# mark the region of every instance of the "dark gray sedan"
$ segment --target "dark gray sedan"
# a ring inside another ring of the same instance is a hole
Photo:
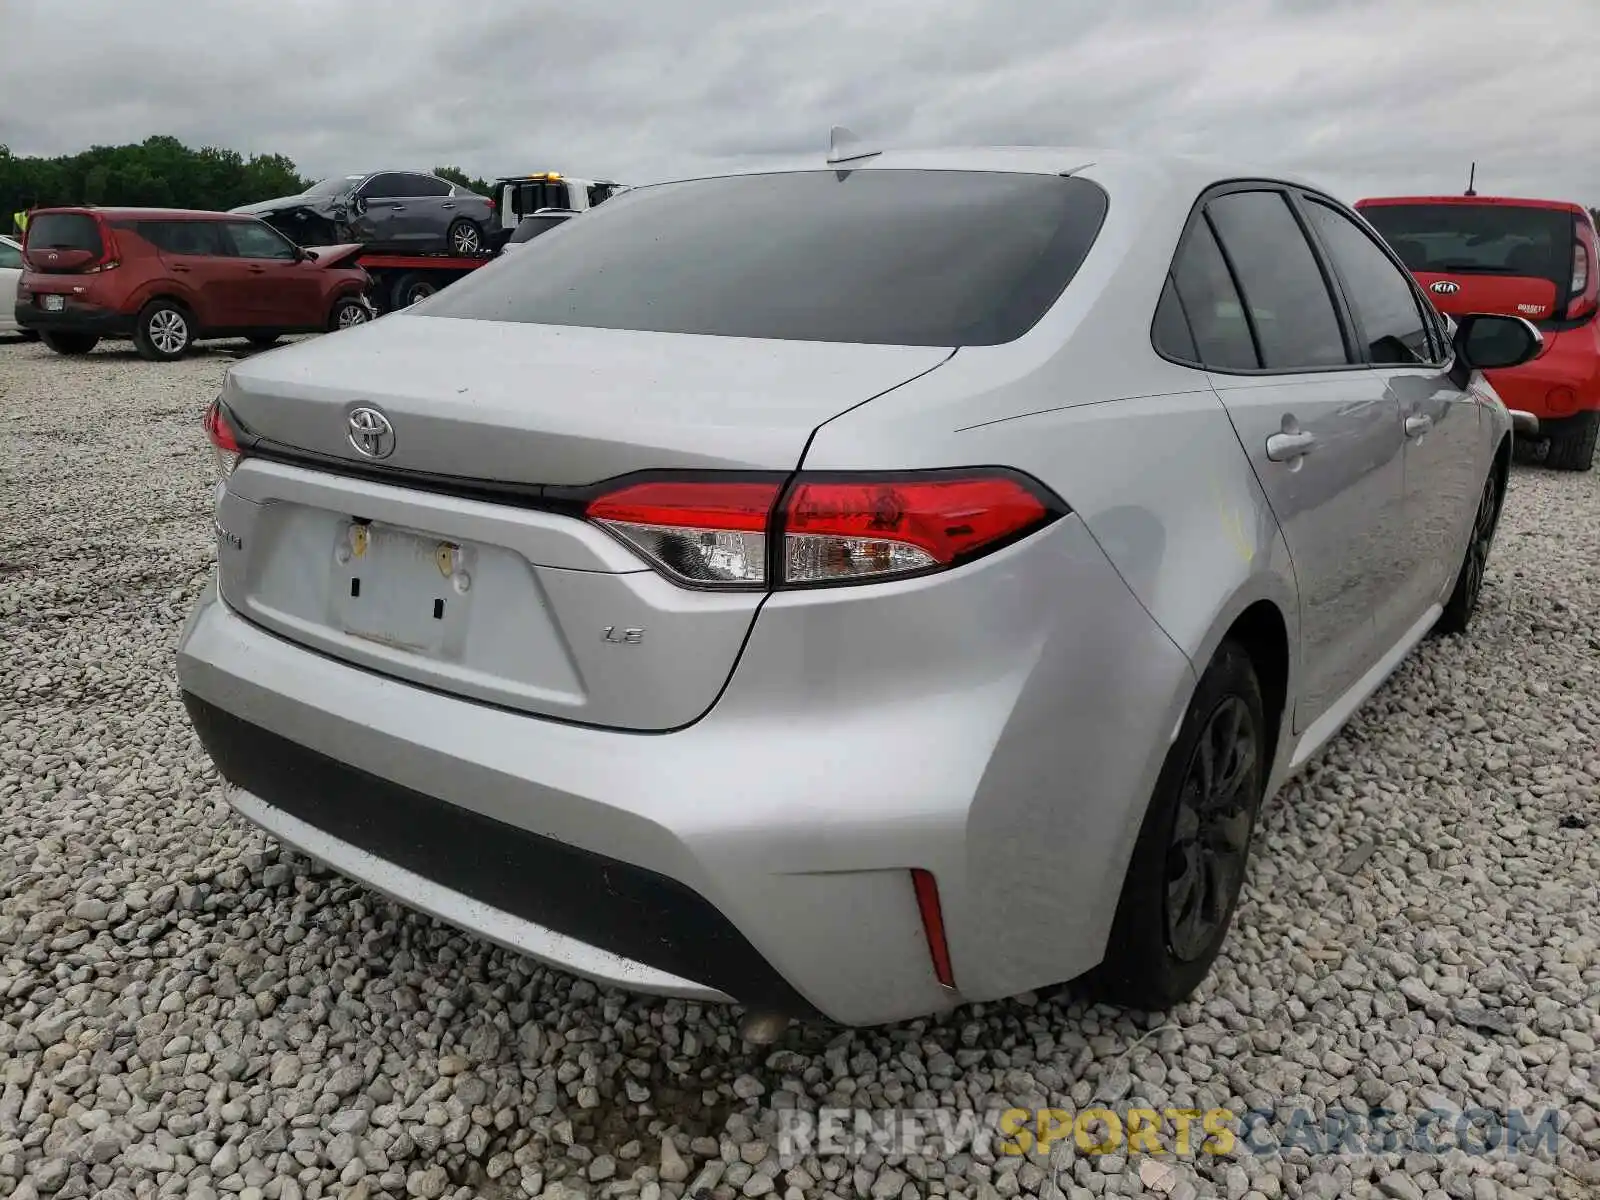
[[[493,201],[434,175],[410,170],[331,176],[301,194],[238,207],[230,211],[261,217],[301,245],[359,242],[376,248],[416,252],[444,251],[468,257],[486,252],[493,223]]]

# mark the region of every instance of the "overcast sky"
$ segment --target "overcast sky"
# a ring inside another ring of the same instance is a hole
[[[1222,155],[1306,173],[1342,195],[1465,189],[1469,161],[1479,161],[1479,191],[1551,196],[1600,206],[1600,0],[787,0],[619,0],[550,4],[492,0],[0,0],[0,140],[18,154],[56,154],[168,132],[187,142],[290,155],[307,175],[452,164],[484,177],[548,169],[641,183],[767,154],[824,153],[829,125],[841,122],[878,145],[1044,144],[1157,148]]]

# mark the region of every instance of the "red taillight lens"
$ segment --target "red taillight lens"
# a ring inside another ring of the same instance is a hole
[[[766,531],[781,484],[777,480],[756,482],[738,481],[719,482],[663,481],[632,484],[598,498],[588,505],[585,515],[612,531],[673,579],[698,586],[747,587],[764,585],[766,578]]]
[[[1600,279],[1595,278],[1596,238],[1594,227],[1584,220],[1575,220],[1572,274],[1568,294],[1571,298],[1566,315],[1570,319],[1582,317],[1594,310],[1600,297]]]
[[[796,584],[838,581],[948,566],[976,551],[1034,528],[1050,515],[1039,496],[1012,478],[977,478],[928,481],[866,482],[801,482],[786,505],[784,582]]]
[[[243,454],[235,432],[228,420],[219,400],[213,400],[206,410],[203,424],[208,439],[212,445],[220,479],[227,479],[236,467]]]
[[[585,514],[624,540],[670,578],[695,586],[761,588],[768,585],[769,534],[780,527],[784,535],[774,586],[793,587],[870,581],[951,567],[1023,536],[1065,511],[1065,506],[1037,485],[1008,471],[915,472],[893,477],[799,477],[776,512],[782,483],[779,479],[655,481],[625,485],[590,502]]]

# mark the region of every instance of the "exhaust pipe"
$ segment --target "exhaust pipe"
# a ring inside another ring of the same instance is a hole
[[[1514,437],[1535,438],[1539,436],[1540,425],[1539,418],[1528,411],[1509,409]]]
[[[739,1034],[744,1041],[755,1046],[769,1046],[776,1042],[788,1028],[791,1022],[789,1017],[773,1012],[753,1011],[745,1014],[739,1024]]]

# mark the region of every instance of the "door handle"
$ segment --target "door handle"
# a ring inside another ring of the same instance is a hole
[[[265,273],[266,269],[265,267],[258,265],[253,265],[249,267],[249,271],[254,274],[260,274]]]
[[[1407,417],[1404,424],[1405,433],[1408,438],[1419,438],[1431,430],[1433,423],[1431,416],[1423,415],[1413,415]]]
[[[443,209],[450,210],[456,207],[453,201],[446,201],[441,206]]]
[[[175,263],[171,265],[171,270],[175,273],[189,273],[192,269],[185,265]]]
[[[405,206],[401,204],[394,204],[391,208],[395,211],[404,211]]]
[[[1289,462],[1299,459],[1313,451],[1316,444],[1316,436],[1310,432],[1302,431],[1293,433],[1281,432],[1268,436],[1266,443],[1266,454],[1269,460],[1275,462]]]

